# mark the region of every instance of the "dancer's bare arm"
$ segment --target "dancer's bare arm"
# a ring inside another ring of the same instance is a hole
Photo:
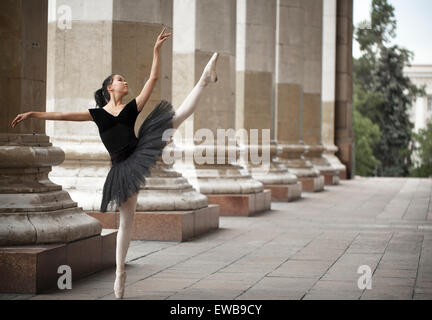
[[[160,50],[161,46],[166,39],[171,35],[171,33],[165,34],[166,27],[164,27],[161,33],[158,37],[156,43],[154,47],[154,52],[152,66],[150,76],[143,88],[141,92],[136,98],[137,107],[139,112],[141,111],[149,99],[152,93],[157,82],[159,73],[160,57]]]
[[[11,126],[14,127],[18,124],[25,120],[29,118],[34,118],[47,120],[68,121],[92,121],[93,119],[89,111],[87,110],[80,112],[65,112],[67,113],[61,112],[29,112],[17,115],[15,119],[12,121]]]

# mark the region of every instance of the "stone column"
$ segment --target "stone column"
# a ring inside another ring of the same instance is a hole
[[[103,237],[100,223],[85,213],[62,187],[49,180],[48,175],[52,167],[61,164],[64,159],[64,152],[59,148],[53,146],[45,132],[45,120],[29,119],[13,128],[9,125],[17,114],[30,111],[45,112],[47,61],[47,26],[48,0],[15,0],[2,2],[0,37],[2,44],[0,52],[2,72],[0,76],[1,86],[0,102],[2,107],[0,122],[0,292],[33,293],[49,288],[57,284],[57,270],[60,265],[67,264],[74,270],[74,281],[86,273],[99,271],[103,264],[108,264],[106,250],[115,250],[115,233],[112,244],[102,248]],[[87,265],[83,267],[81,259],[88,259]],[[73,255],[78,250],[82,251],[80,256]],[[113,259],[115,254],[107,253]]]
[[[335,135],[335,95],[336,73],[336,16],[337,0],[324,0],[323,33],[323,60],[322,91],[322,139],[325,149],[323,156],[331,165],[334,168],[339,171],[340,179],[346,179],[346,168],[334,154],[339,150],[335,145],[334,141]]]
[[[284,165],[274,159],[277,153],[277,144],[274,140],[265,147],[262,140],[263,130],[272,131],[269,136],[274,137],[273,118],[273,99],[275,62],[276,0],[263,1],[249,0],[237,0],[237,36],[236,69],[237,73],[236,104],[236,129],[247,129],[247,141],[242,141],[242,147],[248,150],[270,153],[268,159],[269,163],[256,164],[252,163],[253,156],[249,152],[246,163],[241,163],[251,172],[253,177],[263,183],[265,188],[272,190],[272,201],[292,201],[301,197],[301,185],[294,174],[290,173]],[[253,145],[251,130],[259,130],[257,145]],[[260,161],[266,161],[264,155]]]
[[[280,150],[277,160],[281,161],[289,170],[295,174],[302,183],[302,191],[322,191],[324,187],[324,179],[318,170],[314,168],[310,161],[305,158],[303,154],[311,148],[303,143],[303,85],[304,77],[303,73],[304,65],[304,9],[300,0],[277,0],[276,53],[276,86],[275,101],[276,137]]]
[[[129,85],[129,95],[124,99],[124,103],[128,102],[139,94],[151,70],[153,59],[153,47],[158,35],[166,25],[168,32],[172,32],[173,4],[171,0],[99,0],[91,1],[82,0],[73,2],[63,1],[70,4],[72,11],[72,29],[56,29],[57,20],[50,20],[49,62],[51,66],[49,72],[48,104],[56,111],[78,111],[95,106],[94,91],[101,87],[102,81],[111,73],[124,75]],[[196,192],[183,176],[159,159],[138,196],[137,209],[132,239],[139,240],[183,241],[218,226],[218,211],[216,206],[208,206],[208,199],[202,194]],[[64,183],[73,198],[93,216],[99,219],[105,228],[118,228],[119,212],[102,214],[99,211],[104,181],[111,165],[108,153],[101,142],[96,124],[90,122],[84,123],[55,123],[52,128],[55,143],[59,145],[65,150],[66,160],[63,165],[52,173],[53,180]],[[135,128],[136,135],[140,125],[161,99],[171,100],[172,76],[172,40],[167,40],[162,48],[159,79],[152,95],[138,117]],[[56,0],[53,11],[63,4]],[[194,219],[202,223],[194,225]]]
[[[101,87],[102,81],[112,73],[113,50],[112,46],[113,28],[112,18],[113,14],[113,0],[80,1],[58,0],[49,0],[48,46],[47,111],[52,112],[77,112],[95,107],[94,91]],[[106,176],[109,170],[109,156],[100,140],[98,130],[94,123],[88,122],[61,122],[47,121],[47,131],[52,138],[54,144],[61,147],[65,152],[65,161],[51,172],[50,177],[54,182],[61,184],[68,190],[72,198],[80,204],[87,211],[99,210],[101,198],[101,190]],[[67,23],[63,22],[66,18],[70,19]]]
[[[339,150],[336,154],[341,161],[346,167],[346,174],[348,179],[354,179],[354,161],[355,157],[354,136],[352,124],[352,119],[353,107],[352,103],[353,85],[352,74],[353,70],[352,51],[353,29],[353,0],[337,0],[337,24],[336,69],[336,90],[335,113],[335,141]]]
[[[86,215],[60,186],[51,182],[47,177],[52,167],[63,162],[65,153],[59,148],[53,147],[45,133],[45,121],[30,119],[12,129],[10,124],[17,114],[32,111],[45,111],[47,53],[47,1],[36,0],[34,1],[8,1],[4,6],[1,19],[9,23],[2,27],[2,74],[0,75],[2,83],[2,92],[0,96],[2,107],[1,127],[0,166],[1,173],[0,186],[0,245],[18,245],[63,242],[69,242],[101,233],[101,226],[96,220]]]
[[[304,29],[304,83],[303,106],[303,138],[305,143],[310,146],[305,156],[325,178],[325,183],[328,185],[339,184],[339,172],[333,168],[329,162],[323,157],[324,147],[322,144],[321,129],[321,120],[322,116],[321,103],[322,60],[322,34],[323,12],[323,0],[303,0],[302,4],[305,10]]]
[[[236,1],[228,0],[174,0],[174,42],[173,101],[175,106],[179,106],[199,80],[207,63],[216,50],[220,54],[217,64],[218,82],[207,87],[198,107],[192,116],[188,118],[178,131],[184,139],[175,138],[177,147],[183,149],[186,162],[177,161],[176,165],[199,191],[205,194],[211,202],[221,205],[221,215],[240,215],[247,216],[270,208],[271,192],[265,191],[261,182],[255,180],[236,163],[237,157],[233,159],[229,155],[238,154],[235,143],[235,111],[236,75],[235,71],[236,27]],[[224,129],[232,129],[228,139],[229,147],[225,143]],[[206,144],[198,146],[203,142],[199,135],[207,136]],[[192,154],[206,154],[205,159],[199,159]]]

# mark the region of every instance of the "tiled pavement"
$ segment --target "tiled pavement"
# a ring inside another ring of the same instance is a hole
[[[302,200],[291,203],[272,203],[272,211],[252,217],[220,217],[220,229],[202,237],[183,243],[148,241],[132,241],[127,260],[127,283],[125,299],[188,299],[195,300],[222,299],[235,300],[262,299],[266,300],[317,299],[432,299],[432,179],[411,179],[389,178],[367,179],[359,178],[353,181],[342,181],[341,185],[329,187],[322,193],[304,193]],[[0,299],[113,299],[114,268],[99,273],[74,283],[72,290],[64,291],[55,290],[38,295],[0,295]],[[359,266],[368,266],[373,273],[371,290],[358,288],[358,280],[362,275],[357,273]]]

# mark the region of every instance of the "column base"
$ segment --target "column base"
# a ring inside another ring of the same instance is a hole
[[[339,173],[340,179],[341,180],[349,180],[347,179],[347,175],[346,171],[342,171]]]
[[[295,201],[301,198],[302,187],[302,183],[300,182],[295,183],[297,184],[283,185],[264,185],[264,188],[271,191],[271,201],[274,202],[290,202]]]
[[[58,273],[59,266],[66,265],[71,267],[72,273],[72,282],[105,269],[115,266],[116,241],[117,231],[113,230],[104,229],[100,235],[64,244],[35,245],[23,246],[0,247],[0,293],[37,294],[45,290],[56,288],[58,280],[64,273]]]
[[[219,207],[216,205],[211,205],[200,209],[184,211],[156,211],[136,212],[135,214],[131,237],[132,240],[167,241],[175,241],[182,242],[201,235],[219,227]],[[99,220],[103,227],[117,229],[119,224],[119,212],[108,212],[104,213],[98,212],[88,212],[89,215]]]
[[[258,213],[270,210],[271,208],[271,190],[266,190],[257,193],[247,194],[206,194],[207,198],[208,198],[210,203],[220,205],[220,216],[251,216]]]
[[[330,163],[333,168],[339,171],[339,179],[341,180],[345,180],[347,179],[346,166],[342,164],[340,160],[335,156],[335,153],[340,149],[334,145],[329,144],[331,145],[325,145],[325,151],[323,154],[323,158],[324,158]]]
[[[321,174],[324,178],[325,185],[329,185],[330,186],[335,185],[339,185],[340,183],[340,172],[336,171],[337,172],[325,172],[321,171]]]
[[[305,192],[319,192],[324,191],[325,180],[324,176],[321,176],[317,177],[299,177],[298,179],[302,184],[302,191]]]

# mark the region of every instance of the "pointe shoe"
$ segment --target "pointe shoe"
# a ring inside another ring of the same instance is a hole
[[[114,293],[116,298],[118,299],[122,299],[124,295],[124,291],[126,278],[127,277],[126,272],[122,272],[120,275],[116,274],[116,279],[114,285]]]
[[[205,86],[211,82],[216,82],[219,80],[218,79],[216,71],[216,64],[219,56],[219,52],[215,52],[205,68],[202,76],[202,80],[203,86]]]

